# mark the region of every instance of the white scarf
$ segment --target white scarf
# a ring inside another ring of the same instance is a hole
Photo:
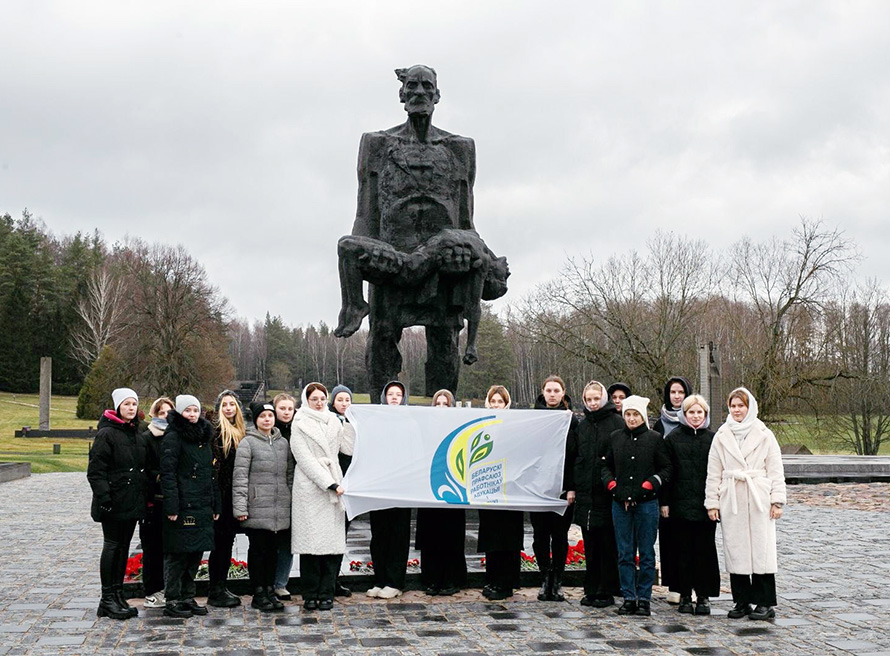
[[[748,412],[744,419],[740,422],[735,421],[730,414],[727,418],[726,424],[732,432],[740,446],[751,430],[758,421],[758,406],[755,398],[751,392],[742,386],[733,391],[743,391],[748,397],[749,401]]]

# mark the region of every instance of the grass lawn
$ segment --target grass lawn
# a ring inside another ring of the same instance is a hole
[[[76,471],[86,471],[89,440],[48,438],[14,438],[14,431],[26,426],[37,429],[39,425],[38,395],[11,394],[0,392],[0,462],[23,461],[32,463],[32,473]],[[53,396],[51,405],[50,422],[51,428],[62,428],[83,429],[96,426],[97,422],[75,419],[77,397]],[[52,452],[54,443],[61,444],[61,454],[55,456]]]

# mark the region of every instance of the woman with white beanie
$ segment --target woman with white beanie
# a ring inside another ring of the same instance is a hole
[[[91,511],[93,520],[102,524],[103,546],[100,558],[101,597],[96,616],[125,619],[136,616],[139,611],[127,604],[123,596],[123,583],[130,543],[137,523],[145,515],[147,486],[145,477],[146,455],[145,443],[138,434],[138,394],[130,388],[119,388],[112,391],[113,409],[106,410],[98,422],[98,429],[89,457],[87,477],[93,493]]]
[[[207,608],[198,604],[195,599],[196,589],[194,581],[203,553],[214,548],[214,522],[218,519],[221,508],[221,498],[213,472],[212,442],[214,435],[213,427],[201,414],[200,400],[191,395],[178,395],[175,399],[175,408],[168,413],[168,429],[163,439],[160,468],[161,482],[166,519],[163,536],[165,556],[165,615],[184,618],[208,613]]]
[[[649,428],[647,412],[648,398],[633,395],[625,398],[621,408],[626,427],[611,434],[602,468],[602,479],[606,489],[612,493],[612,515],[618,552],[619,579],[624,603],[618,610],[619,615],[650,615],[651,594],[655,576],[655,553],[654,546],[658,528],[659,510],[658,491],[671,477],[671,465],[662,436]],[[634,563],[639,551],[639,574]]]
[[[300,555],[300,566],[303,589],[304,609],[332,610],[337,576],[346,546],[345,533],[345,513],[340,497],[345,492],[341,484],[343,476],[338,457],[340,453],[352,455],[355,433],[350,423],[342,422],[329,410],[327,389],[321,383],[313,382],[306,386],[302,393],[302,403],[292,423],[291,447],[296,463],[293,485],[292,524],[292,552]]]
[[[776,593],[775,576],[777,569],[776,521],[781,518],[786,500],[786,490],[781,451],[775,436],[757,416],[757,403],[750,391],[740,386],[728,396],[729,417],[714,436],[709,453],[704,505],[712,522],[720,521],[723,538],[725,564],[730,576],[734,607],[727,616],[736,619],[746,616],[757,621],[775,618]]]

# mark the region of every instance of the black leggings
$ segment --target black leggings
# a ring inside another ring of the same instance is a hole
[[[533,549],[539,569],[543,572],[550,569],[552,552],[552,562],[556,564],[559,571],[564,570],[568,548],[568,533],[573,517],[573,506],[569,506],[563,516],[553,512],[531,512],[530,517],[533,528]]]
[[[164,590],[164,563],[162,523],[164,519],[162,512],[158,512],[157,507],[149,510],[146,518],[139,523],[139,535],[143,553],[143,586],[145,597]]]
[[[235,525],[231,522],[223,522],[221,517],[214,525],[214,548],[208,558],[208,571],[209,581],[211,585],[221,584],[226,585],[230,568],[234,542],[236,535]]]
[[[103,532],[103,545],[100,560],[100,579],[103,590],[115,586],[122,586],[127,564],[130,543],[135,530],[136,520],[108,520],[101,523]]]

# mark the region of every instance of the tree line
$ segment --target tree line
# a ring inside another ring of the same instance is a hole
[[[579,408],[581,391],[588,380],[623,381],[659,406],[663,382],[673,375],[686,375],[697,388],[699,346],[715,345],[726,385],[746,384],[760,401],[762,416],[817,415],[822,428],[844,437],[856,453],[876,453],[890,430],[890,305],[885,284],[856,277],[859,258],[855,244],[842,233],[819,222],[802,218],[789,239],[744,237],[724,251],[701,240],[658,231],[643,247],[600,260],[591,256],[568,259],[557,276],[497,314],[485,307],[479,331],[480,362],[461,370],[458,398],[481,399],[491,383],[507,383],[518,407],[531,406],[546,375],[560,373]],[[108,390],[120,384],[138,384],[147,395],[189,389],[209,399],[234,380],[262,380],[269,389],[299,390],[310,381],[346,384],[359,394],[367,391],[364,355],[367,333],[363,330],[346,340],[336,338],[326,322],[293,327],[271,313],[260,322],[234,317],[226,299],[210,281],[203,267],[183,248],[134,240],[108,245],[98,232],[57,238],[25,210],[20,218],[0,216],[0,390],[33,393],[39,384],[39,357],[48,355],[54,358],[54,391],[81,395],[81,416],[93,416]],[[404,331],[402,380],[414,394],[423,394],[426,347],[422,328]]]

